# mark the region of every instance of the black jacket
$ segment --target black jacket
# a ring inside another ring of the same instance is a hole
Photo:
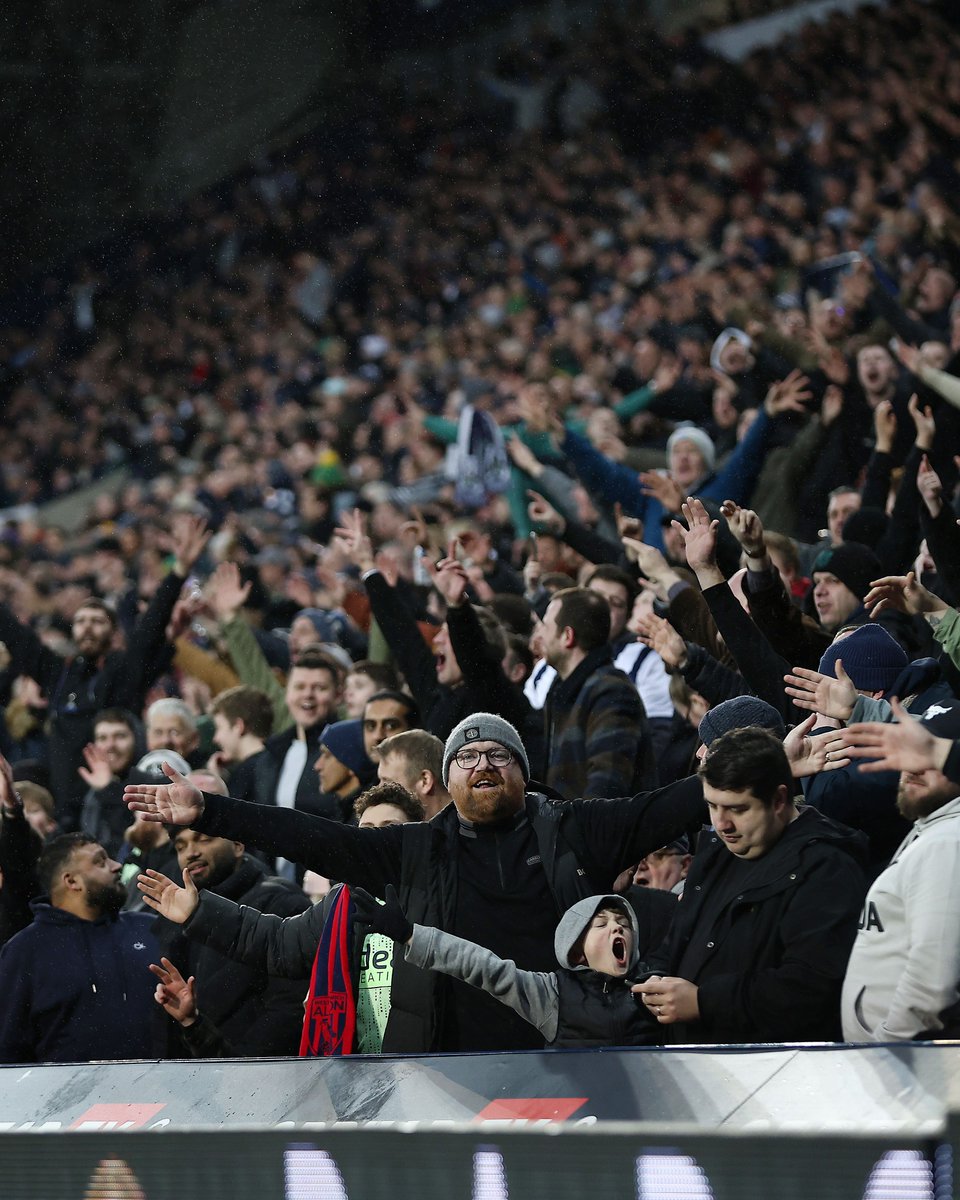
[[[671,1043],[717,1043],[839,1040],[840,1036],[840,993],[867,883],[862,866],[866,851],[866,838],[810,809],[803,809],[768,853],[756,861],[747,887],[708,922],[702,918],[713,886],[717,886],[733,855],[715,834],[707,835],[691,866],[669,936],[648,965],[657,974],[682,977],[698,985],[699,1022],[664,1026]]]
[[[184,1044],[194,1053],[248,1057],[297,1054],[303,1018],[302,1002],[309,979],[286,980],[272,977],[264,970],[245,966],[186,937],[179,926],[161,919],[155,932],[163,954],[176,965],[184,977],[196,976],[197,1006],[205,1021],[184,1030],[162,1013],[164,1033],[162,1050],[166,1057],[182,1057]],[[285,916],[304,911],[310,905],[305,895],[288,881],[268,876],[261,864],[245,854],[235,871],[213,891],[240,904]],[[211,1034],[211,1027],[219,1034],[216,1040]]]
[[[78,774],[83,748],[92,739],[94,715],[106,707],[121,707],[140,714],[150,686],[172,661],[173,649],[165,639],[165,630],[185,579],[171,572],[165,577],[129,639],[127,650],[108,653],[100,665],[79,655],[67,660],[45,646],[31,629],[19,622],[7,606],[0,603],[0,638],[12,656],[10,671],[32,677],[41,687],[48,702],[51,791],[56,801],[58,822],[65,833],[77,828],[86,785]]]
[[[221,796],[205,795],[205,811],[194,828],[213,835],[237,838],[383,897],[387,884],[395,884],[405,912],[413,923],[432,925],[484,945],[502,957],[511,957],[525,970],[550,970],[554,968],[553,935],[559,915],[579,899],[606,892],[619,872],[705,818],[700,780],[691,778],[655,791],[617,799],[556,802],[539,793],[528,793],[524,810],[499,827],[480,828],[463,821],[452,804],[430,821],[374,830],[346,826],[291,810],[248,804]],[[383,1047],[385,1052],[531,1048],[542,1046],[531,1026],[484,993],[461,983],[462,993],[447,977],[420,970],[396,958],[389,1016]]]

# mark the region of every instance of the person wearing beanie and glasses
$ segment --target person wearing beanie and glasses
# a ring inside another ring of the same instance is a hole
[[[498,715],[476,711],[450,732],[443,749],[442,776],[453,802],[430,821],[364,831],[292,810],[256,805],[201,792],[176,772],[168,771],[169,785],[128,788],[126,803],[145,817],[247,842],[382,898],[392,884],[409,919],[473,941],[524,970],[553,971],[553,936],[561,915],[579,899],[608,893],[619,872],[706,820],[701,781],[695,776],[660,789],[618,799],[555,801],[531,782],[527,751],[516,728]],[[397,958],[391,992],[391,1009],[383,1039],[383,1052],[473,1051],[542,1048],[544,1039],[519,1016],[468,984],[417,968]]]

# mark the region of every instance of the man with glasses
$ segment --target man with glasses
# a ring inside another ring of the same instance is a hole
[[[130,787],[126,802],[145,817],[248,842],[381,897],[392,883],[406,914],[416,923],[435,926],[479,944],[528,971],[554,969],[553,935],[561,914],[580,898],[609,892],[616,875],[706,819],[701,783],[694,777],[658,790],[618,799],[555,802],[530,785],[529,761],[518,731],[500,716],[478,711],[459,723],[444,746],[442,775],[453,801],[431,821],[373,830],[359,830],[304,813],[204,794],[170,770],[170,785]],[[383,1041],[383,1052],[483,1051],[542,1048],[543,1040],[530,1025],[482,991],[400,961],[395,964],[390,1015]]]

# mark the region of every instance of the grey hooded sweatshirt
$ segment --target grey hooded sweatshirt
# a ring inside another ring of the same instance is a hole
[[[412,965],[445,973],[483,990],[512,1009],[541,1032],[548,1046],[648,1044],[658,1041],[656,1029],[629,991],[629,977],[638,969],[638,926],[632,907],[619,895],[609,894],[583,898],[566,911],[555,932],[555,951],[561,968],[555,972],[521,971],[512,960],[504,960],[485,948],[432,927],[416,925],[404,955]],[[624,913],[633,931],[633,944],[625,978],[602,974],[585,965],[571,966],[569,956],[599,910],[608,906]]]

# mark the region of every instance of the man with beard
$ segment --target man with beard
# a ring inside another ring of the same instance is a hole
[[[528,755],[517,730],[499,715],[477,711],[460,722],[447,737],[440,772],[453,801],[431,821],[360,830],[303,813],[207,794],[167,767],[168,786],[132,786],[126,792],[128,805],[149,819],[189,827],[204,834],[241,839],[382,898],[391,883],[411,921],[438,927],[483,946],[527,970],[553,970],[553,935],[561,914],[579,899],[608,892],[618,873],[706,818],[700,781],[694,777],[661,789],[615,799],[556,802],[531,788]],[[476,1051],[542,1048],[544,1040],[525,1021],[476,988],[415,968],[398,958],[394,965],[390,1015],[383,1037],[383,1052]]]
[[[166,639],[167,626],[184,583],[210,537],[203,520],[186,516],[174,523],[172,535],[173,564],[128,638],[126,650],[113,649],[118,632],[116,614],[101,600],[91,596],[76,609],[72,623],[72,639],[76,654],[66,658],[47,647],[30,627],[20,622],[9,608],[0,602],[0,639],[11,652],[10,675],[25,675],[38,682],[48,702],[50,789],[55,797],[57,822],[67,831],[79,828],[86,783],[78,771],[84,761],[84,747],[91,741],[94,718],[102,709],[120,707],[139,714],[151,685],[172,661],[173,649]]]
[[[960,1015],[960,786],[936,768],[900,772],[897,804],[902,815],[915,824],[867,894],[856,939],[847,968],[842,997],[843,1034],[846,1040],[885,1042],[957,1036]],[[918,722],[929,736],[954,739],[960,735],[960,701],[932,704]]]
[[[120,864],[110,858],[102,845],[80,832],[58,837],[45,848],[38,864],[38,875],[45,895],[32,903],[34,922],[8,942],[0,955],[0,1063],[55,1062],[152,1057],[153,979],[148,966],[159,951],[152,930],[156,919],[150,914],[120,912],[127,895],[120,881]]]

